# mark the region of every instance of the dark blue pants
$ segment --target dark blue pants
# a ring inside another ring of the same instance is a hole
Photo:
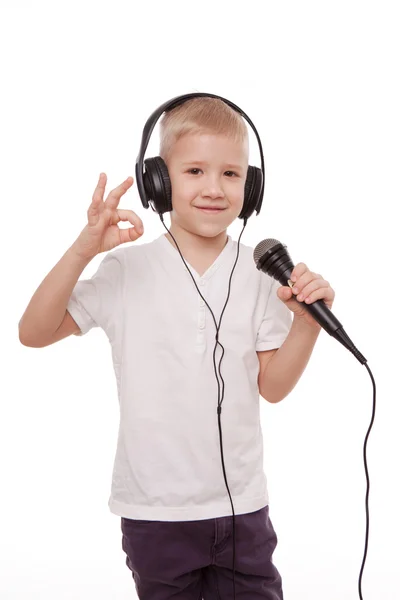
[[[202,520],[177,522],[137,520],[121,518],[122,547],[127,556],[126,563],[132,573],[139,600],[233,600],[233,576],[232,563],[233,557],[232,520],[231,516]],[[277,544],[277,537],[269,517],[269,508],[267,506],[255,512],[235,516],[236,557],[235,586],[237,600],[283,600],[281,576],[272,562],[272,555]]]

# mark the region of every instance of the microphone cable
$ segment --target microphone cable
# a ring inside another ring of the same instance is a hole
[[[365,358],[354,344],[345,331],[342,324],[332,313],[323,300],[317,300],[309,304],[301,303],[304,307],[329,335],[333,337],[352,353],[362,365],[367,368],[373,384],[373,411],[370,425],[365,439],[363,453],[367,484],[366,499],[366,533],[365,548],[358,584],[359,598],[363,600],[361,585],[363,572],[368,548],[369,528],[369,495],[370,485],[366,453],[367,442],[374,422],[376,407],[376,386],[374,378]],[[261,241],[254,250],[253,257],[257,268],[277,280],[283,286],[288,285],[292,289],[293,283],[290,278],[294,267],[293,262],[285,245],[275,239],[267,239]],[[296,295],[292,296],[297,300]]]
[[[359,596],[360,600],[363,600],[362,589],[361,587],[362,583],[362,578],[368,549],[369,531],[369,500],[370,484],[367,461],[366,449],[369,436],[374,422],[376,410],[376,384],[371,370],[366,361],[363,364],[366,368],[370,376],[373,387],[373,407],[371,420],[365,439],[363,449],[363,457],[365,469],[367,485],[365,501],[366,517],[366,532],[364,553],[359,577],[358,586]]]

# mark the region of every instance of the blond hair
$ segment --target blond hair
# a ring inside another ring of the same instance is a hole
[[[248,132],[245,122],[239,113],[218,98],[204,97],[197,97],[187,101],[164,114],[160,122],[160,156],[166,161],[173,145],[184,135],[191,133],[206,133],[223,134],[232,138],[235,142],[248,141]]]

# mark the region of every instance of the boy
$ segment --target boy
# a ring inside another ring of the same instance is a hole
[[[92,257],[142,237],[143,223],[133,211],[118,209],[120,199],[134,181],[130,177],[103,200],[107,176],[101,174],[88,211],[88,224],[35,292],[20,322],[20,341],[33,348],[46,346],[73,334],[84,334],[96,325],[102,327],[110,341],[117,380],[121,417],[109,508],[121,518],[124,548],[140,600],[232,598],[232,512],[222,475],[217,420],[217,388],[211,362],[215,343],[215,325],[191,278],[191,274],[217,317],[223,310],[237,245],[227,234],[227,227],[241,214],[248,161],[248,130],[241,116],[219,99],[195,98],[163,115],[160,153],[167,166],[172,188],[171,232],[149,243],[120,248],[107,254],[92,279],[77,281]],[[224,350],[222,373],[226,382],[226,398],[222,408],[223,445],[226,470],[236,516],[236,545],[235,592],[244,600],[259,598],[283,599],[281,578],[271,558],[278,541],[269,517],[268,497],[262,461],[263,451],[259,414],[259,395],[271,403],[279,402],[293,389],[306,366],[321,328],[292,296],[290,287],[282,287],[255,268],[252,248],[242,245],[219,335]],[[298,300],[308,302],[323,299],[330,308],[335,295],[329,284],[300,262],[291,274]],[[133,227],[120,231],[118,221],[129,221]],[[190,271],[184,265],[171,236],[178,245]]]

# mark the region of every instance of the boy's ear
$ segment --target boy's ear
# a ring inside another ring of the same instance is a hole
[[[255,209],[259,213],[262,202],[262,197],[263,177],[261,169],[249,165],[245,182],[244,201],[242,210],[238,218],[249,218]]]
[[[172,194],[171,183],[166,162],[159,156],[155,157],[144,160],[144,171],[143,180],[147,201],[152,203],[155,211],[159,214],[172,211]]]

